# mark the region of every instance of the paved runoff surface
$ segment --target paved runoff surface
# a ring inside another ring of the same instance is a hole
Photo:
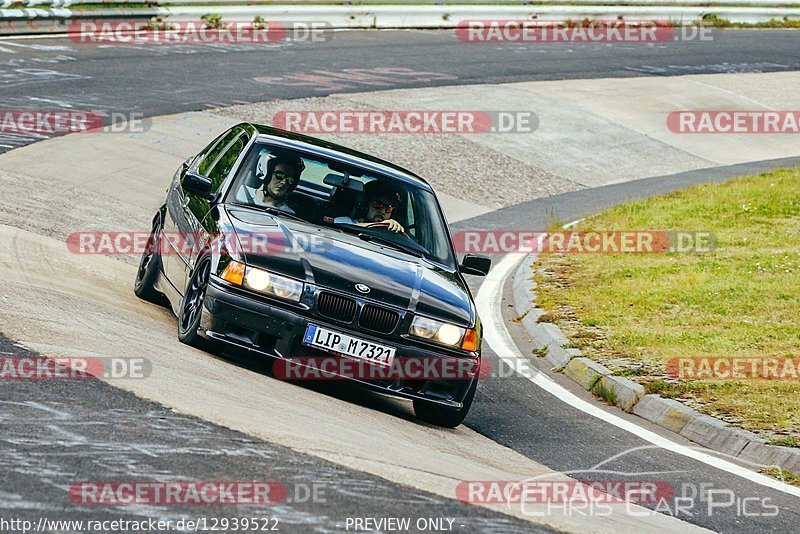
[[[125,283],[130,269],[106,277],[102,272],[112,260],[92,262],[99,304],[121,307],[111,324],[128,330],[93,331],[103,310],[93,315],[89,303],[76,298],[86,282],[75,268],[61,281],[39,267],[26,274],[24,251],[38,251],[45,259],[64,229],[47,228],[41,216],[26,227],[44,238],[15,233],[3,267],[8,277],[1,324],[14,326],[0,338],[0,353],[28,354],[11,339],[35,342],[41,329],[44,345],[61,335],[74,335],[73,349],[91,345],[101,349],[143,342],[140,333],[147,332],[153,360],[167,371],[146,384],[112,386],[100,381],[9,381],[0,387],[0,470],[7,485],[0,492],[1,518],[68,519],[239,517],[254,514],[278,518],[284,532],[341,532],[348,517],[453,518],[453,531],[509,532],[546,530],[550,528],[444,497],[436,478],[449,473],[457,479],[460,464],[543,467],[583,480],[663,481],[683,500],[671,500],[656,511],[686,521],[673,530],[696,526],[723,532],[792,532],[800,522],[799,498],[664,449],[563,402],[522,377],[506,372],[482,382],[464,429],[449,431],[420,425],[403,403],[345,390],[319,390],[276,382],[259,363],[222,360],[184,349],[174,342],[174,318],[136,302]],[[7,109],[90,109],[159,115],[249,102],[397,88],[581,78],[661,76],[723,72],[797,71],[800,31],[740,32],[716,33],[713,43],[667,43],[659,46],[625,45],[488,45],[459,43],[449,32],[339,32],[327,43],[291,43],[269,47],[80,47],[64,39],[0,40],[2,67],[0,106]],[[66,489],[75,481],[126,480],[274,480],[287,486],[290,501],[271,507],[81,507],[70,504]],[[554,216],[567,222],[620,202],[696,184],[800,163],[795,158],[641,179],[535,199],[454,223],[453,229],[544,228]],[[628,524],[592,517],[542,521],[570,531],[660,530],[656,521]],[[418,444],[418,451],[391,450],[388,457],[377,451],[330,452],[328,445],[359,443]],[[511,300],[507,283],[501,302],[506,326],[522,354],[531,354],[530,340],[509,315]],[[607,411],[686,446],[692,443],[609,407]],[[411,460],[417,462],[418,472],[405,480],[388,465]],[[69,188],[108,194],[109,183],[88,181]],[[114,206],[92,199],[86,209],[97,217]],[[274,398],[266,414],[242,401]],[[558,374],[553,378],[578,396],[596,402]],[[57,149],[37,164],[60,169]],[[42,139],[5,138],[6,150]],[[495,369],[504,367],[488,345],[483,353]],[[145,193],[168,178],[143,177]],[[306,497],[316,483],[325,501]],[[323,429],[317,451],[312,439],[317,424]],[[138,195],[128,177],[120,177],[131,194]],[[587,513],[561,507],[550,514]],[[438,491],[419,489],[419,479]],[[482,280],[473,279],[476,294]]]
[[[549,532],[527,522],[450,499],[415,490],[237,432],[196,418],[179,414],[95,379],[75,381],[39,380],[6,381],[0,389],[0,444],[0,476],[6,482],[0,494],[0,518],[7,520],[13,518],[38,524],[43,517],[49,527],[40,531],[90,532],[87,521],[172,521],[173,525],[203,522],[209,529],[220,521],[257,517],[258,528],[245,530],[292,532],[340,532],[354,529],[357,520],[386,517],[410,520],[410,525],[441,524],[456,532],[485,532],[498,533]],[[72,504],[67,491],[73,484],[136,480],[159,481],[275,481],[285,489],[285,499],[275,504],[229,504],[210,506],[190,504],[175,506],[152,504],[105,506]],[[18,356],[37,356],[1,335],[0,353]],[[15,531],[0,524],[0,532]],[[81,529],[75,521],[84,521]]]

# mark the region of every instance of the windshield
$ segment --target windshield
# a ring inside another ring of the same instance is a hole
[[[454,268],[454,259],[444,220],[433,193],[411,184],[336,161],[262,144],[255,144],[247,155],[224,201],[264,209],[277,214],[284,213],[313,224],[331,226],[349,233],[361,234],[365,240],[394,248]]]

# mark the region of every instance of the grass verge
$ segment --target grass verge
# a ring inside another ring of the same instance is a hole
[[[737,179],[721,185],[704,185],[647,200],[626,203],[582,222],[576,230],[685,230],[713,232],[718,246],[710,253],[601,254],[541,255],[534,269],[539,306],[587,356],[644,385],[648,391],[676,399],[729,422],[763,434],[769,441],[789,446],[800,445],[800,377],[785,376],[783,380],[703,380],[681,379],[667,373],[667,362],[680,357],[784,359],[800,358],[800,168]]]

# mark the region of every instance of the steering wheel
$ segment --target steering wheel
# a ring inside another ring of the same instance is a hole
[[[405,231],[401,232],[394,232],[388,228],[389,224],[388,221],[384,221],[378,222],[371,223],[366,226],[369,228],[373,228],[380,229],[392,232],[392,233],[396,233],[410,239],[409,235]]]

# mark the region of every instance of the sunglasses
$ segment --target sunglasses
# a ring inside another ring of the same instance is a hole
[[[295,177],[282,172],[283,171],[274,171],[272,175],[273,178],[279,181],[287,181],[290,185],[296,182]]]
[[[392,213],[394,209],[394,208],[393,204],[389,203],[385,203],[380,201],[377,201],[373,202],[372,207],[377,210],[381,210],[384,209],[386,213]]]

